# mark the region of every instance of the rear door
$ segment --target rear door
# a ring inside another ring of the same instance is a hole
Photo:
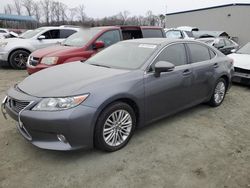
[[[188,61],[184,44],[179,43],[168,46],[159,54],[151,67],[158,61],[167,61],[172,63],[176,66],[173,71],[169,72],[161,73],[160,77],[155,77],[153,69],[145,74],[144,78],[145,90],[145,107],[147,122],[149,122],[178,111],[188,106],[192,101],[190,101],[192,97],[192,78],[191,65],[187,63]]]
[[[193,92],[192,99],[195,103],[199,103],[203,101],[210,95],[213,85],[213,77],[215,70],[219,65],[213,59],[216,55],[216,53],[206,46],[201,44],[193,43],[186,43],[189,53],[189,63],[191,64],[193,75]]]

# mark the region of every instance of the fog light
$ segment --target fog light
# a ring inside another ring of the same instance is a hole
[[[57,137],[60,142],[67,143],[67,141],[64,135],[60,134],[58,134]]]

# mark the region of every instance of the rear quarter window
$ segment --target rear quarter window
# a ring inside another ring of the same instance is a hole
[[[163,33],[161,29],[142,29],[143,38],[163,38]]]
[[[63,30],[65,29],[61,30],[60,31],[60,38],[67,38],[73,34],[77,32],[75,30],[67,29]]]
[[[209,49],[206,47],[202,45],[193,43],[187,44],[188,47],[190,52],[191,63],[194,63],[206,61],[211,59],[210,56],[210,49]]]

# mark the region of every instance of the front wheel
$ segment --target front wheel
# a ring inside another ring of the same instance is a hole
[[[24,50],[17,50],[13,52],[10,56],[9,60],[9,64],[10,64],[12,68],[17,69],[24,69],[26,68],[26,64],[29,56],[30,54],[30,53]]]
[[[215,86],[213,94],[209,102],[209,105],[213,107],[216,107],[221,105],[225,97],[226,93],[226,87],[227,87],[225,79],[221,78],[216,82],[216,86]]]
[[[122,102],[118,102],[113,104],[108,107],[103,111],[98,119],[95,130],[95,139],[94,137],[95,146],[100,149],[103,150],[111,152],[116,151],[124,147],[129,141],[134,131],[136,122],[136,119],[134,111],[128,104]]]

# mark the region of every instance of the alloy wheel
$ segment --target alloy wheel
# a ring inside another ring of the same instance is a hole
[[[132,129],[132,118],[130,114],[125,110],[115,110],[106,120],[103,129],[103,138],[107,145],[112,146],[119,146],[125,142],[131,133]]]

